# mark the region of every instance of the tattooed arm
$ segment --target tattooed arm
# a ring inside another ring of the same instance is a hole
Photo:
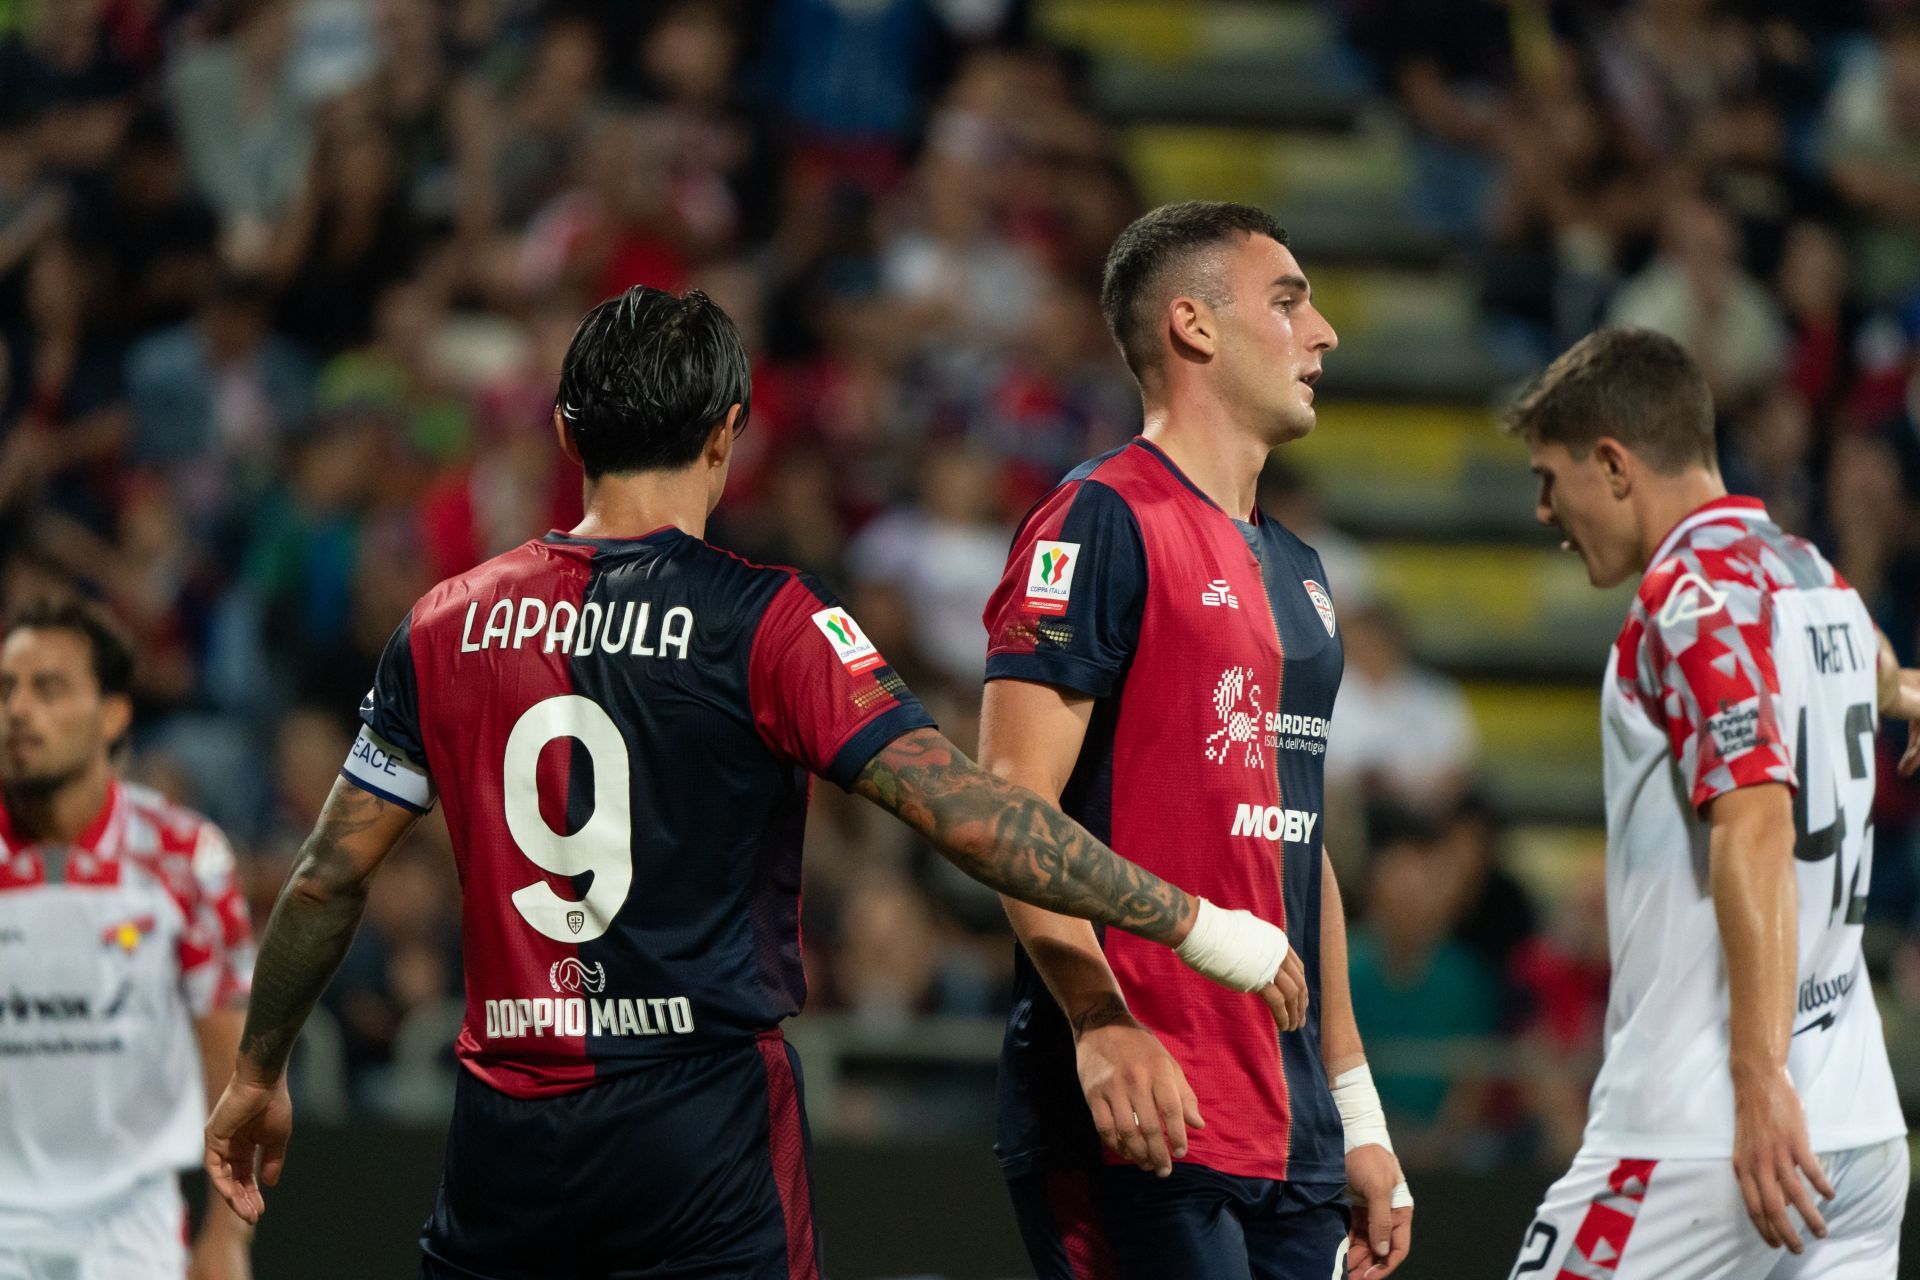
[[[1036,793],[985,772],[937,731],[929,728],[907,733],[877,754],[857,779],[854,790],[898,816],[967,874],[1007,895],[1054,911],[1117,927],[1169,946],[1181,943],[1192,926],[1198,902],[1191,895],[1117,855]]]
[[[365,908],[369,881],[377,866],[414,825],[418,815],[338,779],[275,906],[260,945],[236,1069],[206,1126],[206,1165],[214,1186],[241,1218],[256,1224],[264,1208],[259,1186],[277,1183],[291,1129],[291,1109],[284,1078],[286,1064],[299,1031],[344,957]]]

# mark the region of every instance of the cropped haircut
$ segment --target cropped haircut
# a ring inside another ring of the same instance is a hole
[[[1679,344],[1667,336],[1642,328],[1607,328],[1588,335],[1551,363],[1508,411],[1504,430],[1531,443],[1563,445],[1576,457],[1585,458],[1603,436],[1619,440],[1661,474],[1673,474],[1692,466],[1716,466],[1715,423],[1711,392],[1700,368]]]
[[[1105,261],[1100,300],[1108,329],[1135,377],[1158,363],[1157,339],[1163,305],[1173,296],[1194,296],[1218,308],[1229,300],[1218,277],[1201,269],[1203,253],[1246,235],[1265,236],[1287,246],[1287,233],[1267,212],[1248,205],[1226,202],[1190,201],[1162,205],[1137,218],[1116,239]]]
[[[735,403],[743,408],[738,427],[744,427],[751,401],[751,376],[745,344],[730,317],[704,293],[694,289],[681,296],[641,285],[597,305],[581,322],[565,355],[557,405],[591,480],[606,474],[681,468],[696,460],[708,435]]]
[[[131,646],[118,625],[100,608],[77,600],[49,600],[33,602],[12,615],[6,623],[4,634],[7,638],[19,630],[63,630],[83,636],[90,646],[92,671],[103,696],[129,695],[133,686],[134,658]]]

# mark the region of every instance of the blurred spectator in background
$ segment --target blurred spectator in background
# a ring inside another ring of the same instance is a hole
[[[1541,1159],[1546,1162],[1567,1158],[1579,1148],[1586,1121],[1589,1091],[1600,1062],[1610,970],[1604,871],[1597,865],[1578,871],[1555,900],[1547,933],[1522,942],[1515,952],[1509,973],[1524,1002],[1523,1048],[1530,1068],[1526,1080],[1529,1108],[1541,1124]]]
[[[1366,1033],[1374,1075],[1399,1143],[1428,1155],[1446,1150],[1457,1161],[1479,1126],[1487,1087],[1472,1066],[1480,1039],[1499,1030],[1501,997],[1497,976],[1471,948],[1447,936],[1463,890],[1439,847],[1439,832],[1430,821],[1410,811],[1375,808],[1368,822],[1372,851],[1364,915],[1349,937],[1349,962],[1354,1010]]]
[[[1920,29],[1911,18],[1897,25],[1883,42],[1850,45],[1848,60],[1833,87],[1827,106],[1827,166],[1833,185],[1858,217],[1854,248],[1854,278],[1866,295],[1876,301],[1890,301],[1920,276]]]
[[[1700,363],[1719,404],[1735,403],[1778,371],[1787,340],[1778,307],[1764,287],[1742,267],[1738,228],[1727,210],[1697,196],[1677,200],[1662,221],[1659,257],[1622,286],[1607,315],[1610,324],[1654,329],[1675,339]]]
[[[1413,660],[1401,620],[1385,603],[1340,607],[1339,615],[1345,647],[1346,669],[1335,705],[1327,759],[1329,782],[1344,786],[1360,785],[1365,795],[1440,812],[1460,795],[1471,777],[1477,738],[1464,693],[1453,680]]]
[[[1261,474],[1256,496],[1257,507],[1317,551],[1330,581],[1323,584],[1340,609],[1362,609],[1376,601],[1377,588],[1371,555],[1362,544],[1325,520],[1320,494],[1304,473],[1271,458]]]

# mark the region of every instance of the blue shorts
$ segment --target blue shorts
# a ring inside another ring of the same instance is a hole
[[[1343,1185],[1292,1182],[1230,1176],[1198,1165],[1176,1163],[1166,1179],[1130,1166],[1033,1167],[1008,1178],[1016,1216],[1038,1280],[1339,1280],[1343,1276],[1349,1213]]]
[[[798,1057],[776,1032],[741,1047],[656,1063],[569,1094],[533,1099],[511,1098],[461,1070],[439,1194],[421,1238],[423,1276],[438,1280],[818,1280],[821,1274]]]

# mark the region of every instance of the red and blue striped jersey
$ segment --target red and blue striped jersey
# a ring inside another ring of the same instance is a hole
[[[1337,1182],[1345,1178],[1342,1127],[1330,1095],[1319,1046],[1323,775],[1328,723],[1344,665],[1330,588],[1316,552],[1263,516],[1238,522],[1209,501],[1156,446],[1140,438],[1075,470],[1028,514],[1015,539],[1005,574],[986,611],[989,679],[1029,680],[1074,690],[1095,698],[1086,740],[1062,797],[1063,808],[1125,857],[1227,908],[1245,908],[1282,926],[1303,960],[1311,991],[1306,1026],[1283,1035],[1258,997],[1226,991],[1184,968],[1170,950],[1108,930],[1101,943],[1132,1011],[1180,1061],[1208,1124],[1190,1133],[1189,1161],[1235,1176]],[[1072,1038],[1063,1016],[1023,951],[1016,959],[1016,996],[1002,1058],[998,1151],[1009,1168],[1090,1157],[1099,1147],[1077,1079]]]
[[[812,773],[848,787],[881,747],[931,720],[846,611],[819,584],[798,571],[756,566],[671,527],[634,539],[590,539],[552,532],[437,586],[418,602],[390,640],[361,713],[365,726],[342,772],[358,786],[417,810],[442,802],[461,876],[466,1017],[456,1050],[479,1079],[517,1097],[566,1092],[655,1059],[745,1042],[799,1010],[805,997],[799,932],[800,856]]]

